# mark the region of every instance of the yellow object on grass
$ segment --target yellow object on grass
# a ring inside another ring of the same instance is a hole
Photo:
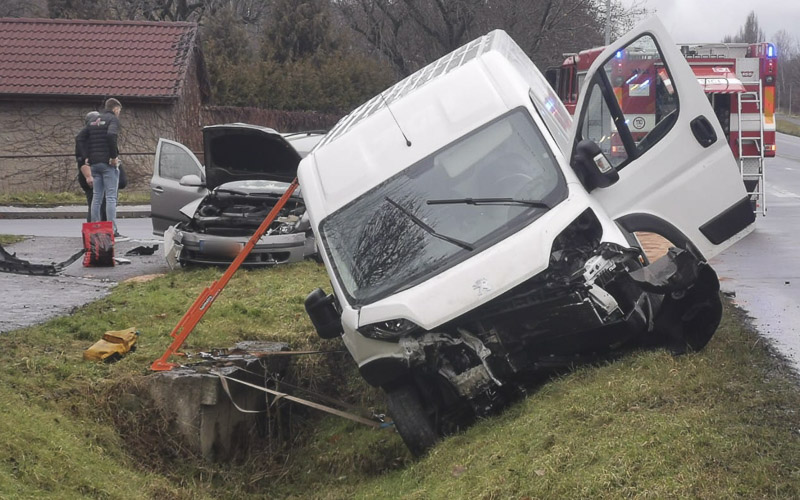
[[[84,352],[83,356],[85,360],[98,361],[110,361],[118,359],[130,351],[135,350],[139,333],[134,326],[125,330],[113,331],[108,331],[104,334],[102,339],[98,341]]]

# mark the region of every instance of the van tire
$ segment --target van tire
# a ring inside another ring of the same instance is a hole
[[[399,434],[414,457],[419,458],[435,445],[439,438],[431,419],[423,406],[419,393],[412,383],[406,383],[386,391],[389,413]]]

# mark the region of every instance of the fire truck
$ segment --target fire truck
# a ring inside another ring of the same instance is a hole
[[[698,44],[679,44],[680,49],[704,90],[718,118],[733,153],[739,165],[742,178],[756,212],[766,215],[767,207],[765,193],[765,158],[774,157],[776,152],[775,89],[777,74],[777,53],[772,43],[702,43]],[[617,54],[618,62],[609,74],[618,102],[626,108],[626,115],[631,116],[628,125],[635,140],[644,137],[661,118],[654,115],[655,110],[668,110],[668,106],[656,106],[656,100],[671,94],[669,76],[660,61],[621,52]],[[547,78],[570,113],[574,113],[578,95],[588,69],[604,48],[599,47],[565,55],[563,63],[546,71]],[[624,153],[624,146],[612,136],[606,154],[613,157]]]

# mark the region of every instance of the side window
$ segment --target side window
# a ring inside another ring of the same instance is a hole
[[[581,134],[582,138],[591,140],[599,146],[601,150],[616,169],[628,159],[624,146],[622,147],[621,137],[616,127],[612,113],[604,99],[600,83],[594,83],[589,91],[586,108],[582,123]]]
[[[570,102],[577,102],[579,92],[580,88],[578,84],[577,75],[577,66],[571,66],[569,74],[570,98]]]
[[[159,175],[164,178],[179,180],[186,175],[193,174],[200,175],[196,160],[183,148],[167,142],[162,142],[160,152],[158,167]]]
[[[597,143],[613,165],[618,169],[624,167],[628,161],[640,156],[666,135],[676,121],[679,107],[678,96],[672,84],[669,71],[653,38],[645,34],[614,54],[593,77],[591,88],[583,114],[581,131],[583,139],[590,139]]]

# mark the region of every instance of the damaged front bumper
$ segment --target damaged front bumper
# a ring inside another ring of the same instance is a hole
[[[179,248],[178,261],[182,264],[228,265],[234,260],[249,241],[249,237],[217,236],[176,229],[173,235],[173,243]],[[306,233],[299,233],[265,235],[258,241],[242,263],[243,266],[268,266],[302,261],[308,252],[309,245],[313,250],[313,244],[308,243]]]
[[[499,407],[506,398],[500,397],[508,387],[522,386],[535,375],[594,360],[612,353],[641,346],[666,346],[676,353],[703,348],[718,326],[722,313],[717,276],[711,267],[687,251],[674,248],[663,258],[645,267],[637,249],[625,248],[612,243],[604,243],[578,268],[544,272],[465,316],[431,331],[417,331],[397,339],[399,355],[374,359],[360,366],[361,375],[373,385],[389,387],[401,380],[414,379],[433,403],[450,400],[469,405],[474,416],[484,415]]]

